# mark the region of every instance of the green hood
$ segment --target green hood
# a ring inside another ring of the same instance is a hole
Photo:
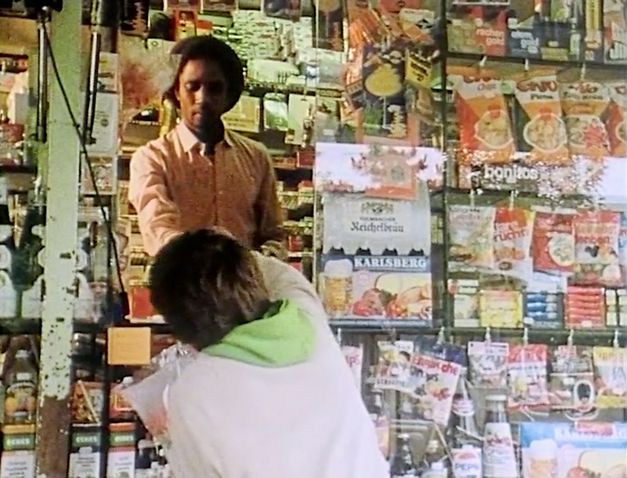
[[[295,304],[288,299],[274,304],[262,318],[236,327],[217,344],[207,347],[202,352],[208,355],[225,358],[263,367],[281,367],[293,365],[303,362],[310,358],[314,350],[315,340],[315,335],[313,327],[309,320],[303,315]]]

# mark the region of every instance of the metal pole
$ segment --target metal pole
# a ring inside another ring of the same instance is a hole
[[[48,57],[47,44],[45,40],[43,24],[38,26],[38,51],[37,90],[37,111],[36,140],[44,144],[47,140],[47,124],[48,80]],[[41,13],[40,21],[45,23],[45,14]]]
[[[54,478],[67,476],[70,424],[69,404],[71,380],[71,347],[73,312],[75,300],[75,271],[78,209],[79,141],[55,77],[51,74],[49,78],[50,103],[48,128],[49,164],[47,168],[47,203],[45,265],[44,278],[46,286],[42,317],[41,362],[39,392],[39,409],[37,427],[37,478]],[[70,106],[76,116],[80,112],[81,41],[81,1],[64,2],[63,12],[53,14],[49,30],[52,50],[56,59],[68,97]]]

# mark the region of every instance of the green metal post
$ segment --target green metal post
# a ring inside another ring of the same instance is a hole
[[[49,87],[50,95],[48,126],[48,157],[46,197],[47,201],[45,267],[44,277],[46,286],[46,294],[43,305],[40,382],[39,389],[39,410],[37,428],[37,478],[59,478],[67,476],[70,423],[69,401],[71,382],[70,370],[73,311],[75,300],[75,268],[77,236],[79,156],[79,142],[53,71],[50,67]],[[51,39],[51,45],[74,114],[80,118],[81,38],[81,1],[65,1],[62,12],[53,14],[48,29]]]

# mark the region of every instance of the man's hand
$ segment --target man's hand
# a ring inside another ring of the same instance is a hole
[[[275,240],[267,240],[260,248],[260,252],[265,256],[269,256],[274,257],[282,261],[287,261],[288,257],[288,252],[286,248],[282,242]]]

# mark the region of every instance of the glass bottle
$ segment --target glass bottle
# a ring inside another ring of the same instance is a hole
[[[33,365],[30,360],[30,354],[28,350],[23,349],[19,349],[16,353],[14,362],[7,374],[7,386],[5,396],[5,424],[31,424],[35,422],[36,412],[36,398],[38,379],[37,369]]]
[[[389,457],[390,452],[389,448],[390,442],[390,417],[386,409],[383,392],[376,389],[372,391],[367,408],[374,425],[377,438],[380,450],[385,457]]]
[[[427,446],[425,451],[424,460],[426,467],[426,469],[430,469],[431,465],[437,462],[441,462],[445,459],[446,453],[442,446],[440,440],[436,439],[432,439],[428,441]]]
[[[391,478],[418,478],[419,474],[418,469],[414,461],[411,451],[408,434],[399,434],[398,438],[396,451],[391,460],[390,466]]]
[[[457,388],[453,399],[452,410],[453,423],[452,429],[454,446],[459,447],[467,444],[479,446],[481,442],[481,436],[476,425],[474,404],[468,392],[466,384],[465,373],[462,373],[459,379]]]
[[[486,421],[484,434],[483,455],[483,469],[485,478],[518,478],[518,471],[513,442],[511,428],[508,422],[506,411],[506,405],[507,397],[504,395],[489,395],[486,399]]]

